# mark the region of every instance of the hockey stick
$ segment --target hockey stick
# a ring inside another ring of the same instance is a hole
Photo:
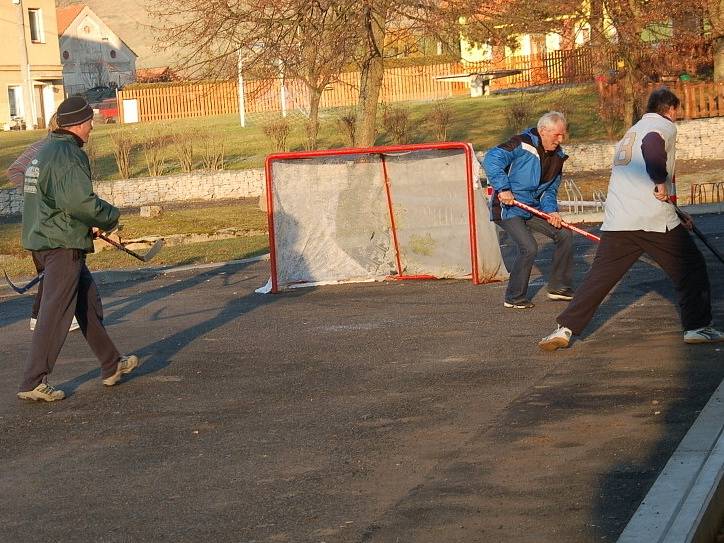
[[[111,239],[107,236],[99,232],[95,236],[101,239],[132,256],[143,262],[148,262],[160,251],[164,244],[164,240],[162,239],[157,240],[145,254],[141,255],[127,248],[123,245]]]
[[[708,239],[695,225],[692,220],[691,222],[692,230],[694,233],[702,242],[717,258],[720,262],[724,264],[724,258],[720,252],[714,247]],[[688,217],[677,205],[670,201],[669,202],[674,208],[678,216],[683,219]]]
[[[22,295],[43,279],[44,274],[43,271],[25,285],[21,287],[14,284],[9,278],[6,271],[3,269],[5,279],[8,284],[15,292]]]
[[[561,226],[583,236],[592,241],[600,242],[600,237],[570,224],[565,221],[561,221]],[[548,220],[551,216],[551,215],[530,206],[514,200],[512,204],[539,217]]]

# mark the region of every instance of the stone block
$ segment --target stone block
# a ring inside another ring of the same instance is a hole
[[[160,216],[162,214],[163,210],[162,206],[156,205],[149,205],[145,206],[140,206],[140,216],[143,217],[150,217],[148,218]]]

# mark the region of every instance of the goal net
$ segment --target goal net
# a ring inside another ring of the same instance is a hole
[[[494,225],[489,221],[485,198],[475,176],[477,164],[470,145],[463,143],[442,143],[272,154],[266,159],[266,196],[270,242],[271,292],[298,286],[394,279],[470,278],[475,283],[503,280],[508,275],[502,260]]]

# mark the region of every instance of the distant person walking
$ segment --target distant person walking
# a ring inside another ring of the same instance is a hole
[[[517,246],[518,253],[510,275],[504,301],[505,308],[526,309],[534,307],[527,294],[531,272],[538,250],[534,232],[540,233],[554,240],[555,248],[548,285],[548,299],[567,301],[573,297],[572,282],[573,246],[572,234],[569,230],[561,228],[561,218],[558,212],[557,195],[562,176],[562,168],[567,157],[560,146],[566,134],[567,122],[563,113],[552,111],[540,117],[536,126],[487,151],[483,163],[488,182],[494,190],[491,200],[491,218],[504,230]],[[549,214],[551,218],[547,221],[513,205],[514,199]]]
[[[48,135],[28,146],[25,150],[8,168],[7,173],[10,182],[18,189],[22,189],[26,169],[37,156],[41,149],[46,146],[50,139],[50,134],[58,128],[56,114],[53,114],[48,123]],[[37,291],[31,311],[30,324],[30,330],[34,330],[36,325],[42,297],[43,285],[42,279],[38,285]],[[73,331],[79,329],[78,321],[74,316],[68,331]],[[33,262],[38,274],[42,273],[42,268],[36,258],[33,255]]]
[[[49,401],[63,400],[65,393],[46,383],[63,345],[74,313],[86,340],[100,363],[103,385],[110,386],[117,384],[123,375],[138,367],[138,356],[121,356],[104,328],[101,300],[94,280],[85,263],[85,255],[93,250],[92,229],[110,230],[117,225],[120,213],[118,209],[100,198],[93,192],[88,157],[82,149],[93,128],[93,111],[82,97],[71,97],[61,103],[57,112],[58,129],[50,135],[50,140],[26,169],[24,179],[23,246],[32,252],[44,271],[44,290],[30,352],[18,394],[19,399]]]
[[[540,348],[549,351],[567,347],[573,335],[581,334],[606,296],[642,254],[646,253],[656,261],[671,279],[677,292],[684,342],[692,344],[724,341],[724,334],[712,327],[710,285],[705,260],[687,230],[692,228],[691,217],[678,217],[674,207],[668,202],[675,164],[676,126],[677,109],[680,102],[677,96],[667,89],[662,88],[652,92],[648,99],[647,113],[629,129],[617,146],[610,178],[601,238],[592,266],[567,307],[557,318],[557,329],[539,342]]]

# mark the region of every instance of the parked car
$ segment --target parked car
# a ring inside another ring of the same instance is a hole
[[[94,113],[100,116],[100,117],[104,123],[115,123],[118,119],[118,107],[116,98],[109,98],[104,100],[94,108]]]

